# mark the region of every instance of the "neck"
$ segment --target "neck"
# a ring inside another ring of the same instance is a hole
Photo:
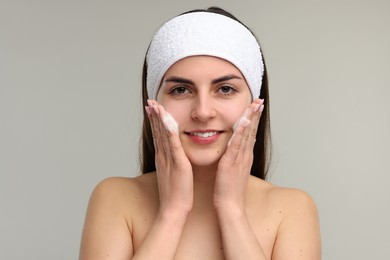
[[[205,207],[213,207],[213,199],[215,179],[218,165],[202,166],[198,166],[192,165],[194,185],[194,205],[193,210],[201,209]]]

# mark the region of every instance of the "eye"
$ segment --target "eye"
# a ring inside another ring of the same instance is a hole
[[[178,85],[180,86],[173,87],[168,93],[174,95],[185,95],[183,94],[189,93],[189,92],[188,88],[182,85]]]
[[[236,92],[238,91],[233,87],[233,86],[225,84],[226,85],[221,86],[218,90],[219,91],[224,95],[232,95]]]

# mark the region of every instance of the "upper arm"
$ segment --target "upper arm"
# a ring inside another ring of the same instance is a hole
[[[321,245],[319,221],[317,209],[312,199],[304,192],[296,190],[290,191],[287,201],[288,201],[287,211],[285,217],[280,225],[277,237],[274,246],[272,257],[273,260],[288,259],[298,259],[302,260],[304,259],[317,260],[321,259]]]
[[[111,178],[101,182],[94,190],[91,196],[89,203],[85,220],[80,250],[80,260],[87,260],[91,259],[95,260],[104,259],[130,259],[133,254],[132,241],[129,225],[125,217],[124,210],[125,205],[121,185],[121,180],[116,178]]]

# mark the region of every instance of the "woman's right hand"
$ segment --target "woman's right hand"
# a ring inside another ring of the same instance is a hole
[[[193,176],[191,164],[185,154],[178,135],[172,128],[164,124],[164,118],[168,115],[163,107],[154,100],[148,100],[148,106],[145,108],[150,120],[152,129],[155,152],[156,176],[157,174],[160,203],[159,213],[164,215],[179,214],[187,215],[191,211],[193,203]]]

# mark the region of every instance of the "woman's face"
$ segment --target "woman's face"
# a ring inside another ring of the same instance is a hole
[[[229,140],[233,132],[233,126],[240,117],[251,102],[252,99],[250,90],[241,72],[233,65],[227,61],[219,58],[208,56],[194,56],[182,59],[171,66],[164,76],[157,96],[157,100],[173,117],[178,122],[179,128],[179,136],[184,150],[191,163],[198,166],[204,166],[217,163],[225,151]]]

